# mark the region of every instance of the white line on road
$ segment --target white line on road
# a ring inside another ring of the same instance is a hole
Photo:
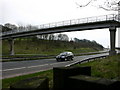
[[[67,63],[65,62],[58,62],[60,63],[56,62],[58,63],[47,64],[39,65],[26,67],[14,68],[10,69],[0,70],[1,71],[5,72],[6,71],[10,71],[22,69],[29,68],[42,67],[42,66],[53,65],[63,63]]]
[[[14,68],[10,69],[0,70],[1,71],[5,72],[6,71],[10,71],[22,69],[29,68],[42,67],[42,66],[53,65],[64,63],[67,63],[65,62],[56,62],[58,63],[47,64],[39,65],[26,67]]]
[[[9,71],[14,70],[23,69],[27,67],[21,67],[19,68],[7,69],[1,71]]]
[[[21,69],[29,68],[40,67],[50,65],[48,64],[42,64],[44,65],[39,65],[26,67],[15,68],[2,70],[0,71],[9,71]]]
[[[52,65],[64,63],[68,63],[66,62],[59,62],[55,63],[49,64]]]
[[[37,67],[46,66],[50,64],[43,64],[43,65],[31,66],[26,68],[32,68]]]

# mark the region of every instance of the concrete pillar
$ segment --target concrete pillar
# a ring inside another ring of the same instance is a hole
[[[10,55],[14,55],[14,39],[9,39],[8,42],[9,40],[10,50]]]
[[[120,28],[118,28],[118,46],[120,49]]]
[[[118,19],[120,22],[120,0],[118,3]],[[120,47],[120,28],[118,28],[118,47]]]
[[[116,34],[116,27],[111,27],[109,28],[110,34],[110,49],[109,53],[110,57],[111,55],[115,55],[116,54],[115,47]]]

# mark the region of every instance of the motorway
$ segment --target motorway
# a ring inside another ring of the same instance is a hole
[[[29,74],[37,72],[45,71],[46,70],[53,69],[53,67],[64,67],[68,65],[77,61],[79,61],[89,58],[99,56],[108,55],[108,53],[105,53],[101,54],[91,55],[79,56],[75,56],[73,61],[67,61],[61,62],[57,62],[55,58],[51,59],[34,60],[26,61],[21,61],[7,62],[0,62],[1,63],[2,63],[2,69],[0,69],[0,73],[2,73],[2,78],[5,79],[3,78],[8,78],[22,75]]]

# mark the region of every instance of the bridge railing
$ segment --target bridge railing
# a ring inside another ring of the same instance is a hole
[[[39,29],[49,28],[56,27],[69,25],[80,24],[87,23],[96,22],[103,21],[114,20],[118,21],[117,16],[115,14],[111,14],[109,15],[100,16],[92,17],[85,18],[77,19],[69,20],[63,21],[52,23],[45,24],[39,25],[38,26]]]
[[[17,33],[22,32],[27,32],[32,30],[36,30],[39,29],[37,30],[50,28],[63,26],[74,25],[79,24],[90,23],[94,22],[107,21],[111,20],[120,21],[118,19],[118,15],[112,14],[108,15],[98,16],[92,17],[84,18],[69,20],[63,21],[51,23],[34,26],[38,28],[34,29],[29,29],[29,30],[25,28],[26,29],[18,29],[5,32],[1,32],[0,35],[0,36],[4,36],[5,35]]]

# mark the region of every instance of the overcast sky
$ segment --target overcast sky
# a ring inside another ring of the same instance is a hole
[[[73,19],[77,19],[87,17],[103,15],[112,14],[117,12],[106,11],[102,9],[100,9],[96,7],[98,4],[102,4],[104,0],[99,0],[99,2],[94,2],[90,5],[86,7],[82,8],[78,8],[78,6],[76,3],[80,4],[81,5],[85,5],[90,0],[0,0],[0,10],[1,8],[0,17],[0,24],[11,23],[17,25],[28,25],[26,24],[37,25],[44,24],[48,23],[61,21]],[[93,30],[81,31],[65,33],[66,34],[71,38],[75,38],[83,39],[94,40],[101,44],[105,47],[108,47],[110,42],[109,37],[109,29],[102,29],[100,30]]]

